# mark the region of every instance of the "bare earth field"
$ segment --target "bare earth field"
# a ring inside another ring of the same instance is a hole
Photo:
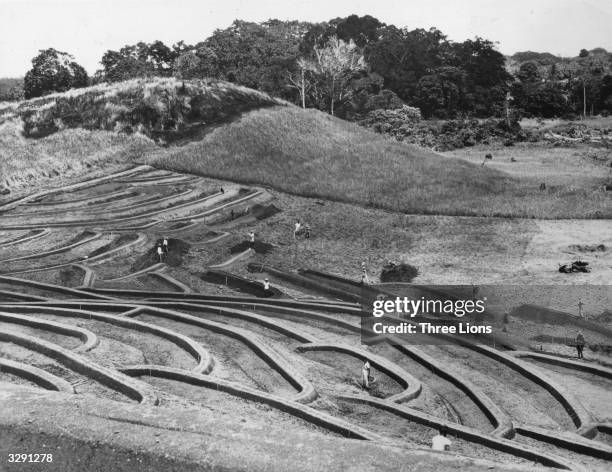
[[[50,179],[33,198],[29,191],[0,201],[0,448],[3,454],[20,444],[44,448],[58,459],[47,470],[151,470],[151,464],[163,464],[164,470],[416,470],[534,470],[540,467],[575,470],[608,470],[612,456],[609,442],[612,396],[609,354],[587,348],[585,361],[577,361],[565,339],[582,328],[589,345],[610,345],[609,324],[601,315],[612,307],[609,283],[612,278],[612,225],[610,220],[557,220],[409,215],[314,198],[301,197],[259,187],[138,166],[116,167],[106,177],[98,172],[72,180]],[[373,285],[387,260],[407,262],[420,270],[415,285],[480,285],[494,316],[509,310],[507,344],[500,348],[468,338],[464,343],[399,347],[361,344],[358,324],[363,313],[354,294],[360,293],[361,263],[365,262]],[[583,168],[576,186],[595,192],[603,176],[598,164],[574,154],[577,150],[517,147],[492,150],[495,158],[485,164],[524,177],[525,184],[565,185]],[[564,312],[539,325],[517,310],[526,304]],[[431,439],[442,426],[450,428],[451,452],[435,453],[429,449]],[[591,273],[562,274],[557,265],[579,259],[589,262]],[[478,161],[485,148],[452,152],[445,158]],[[360,386],[361,366],[366,358],[372,363],[372,388]],[[293,225],[297,218],[311,225],[311,238],[293,237]],[[522,357],[543,343],[550,357]],[[166,237],[169,251],[159,256],[156,245]],[[577,320],[577,296],[583,301],[584,320]],[[253,250],[244,244],[252,230],[257,240]],[[263,291],[263,278],[270,278],[274,292]],[[298,269],[314,269],[324,274],[298,273]]]

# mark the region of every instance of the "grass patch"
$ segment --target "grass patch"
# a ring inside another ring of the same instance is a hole
[[[0,125],[0,187],[13,189],[35,184],[43,179],[55,177],[76,176],[90,171],[94,168],[114,164],[127,164],[142,157],[145,153],[153,151],[156,147],[152,141],[141,135],[130,136],[106,131],[91,131],[80,129],[71,129],[56,133],[39,140],[25,139],[22,134],[21,124],[15,120]]]
[[[150,163],[162,168],[252,184],[265,185],[300,196],[315,197],[407,213],[477,216],[559,218],[612,218],[612,199],[610,195],[593,188],[560,186],[542,193],[532,179],[522,179],[499,170],[458,159],[450,159],[418,147],[392,141],[360,127],[314,110],[302,110],[296,107],[283,106],[250,111],[234,122],[214,130],[200,141],[178,148],[171,148],[153,157]]]

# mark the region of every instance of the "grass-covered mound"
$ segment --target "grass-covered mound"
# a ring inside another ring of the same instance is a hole
[[[304,110],[290,106],[256,110],[243,114],[240,119],[211,131],[202,140],[158,154],[150,163],[163,168],[254,184],[266,185],[292,194],[335,200],[408,213],[556,218],[570,217],[585,218],[612,217],[611,195],[589,189],[560,187],[550,192],[541,192],[536,182],[511,176],[503,172],[460,160],[445,157],[416,146],[395,142],[356,125],[314,110]]]
[[[171,141],[180,138],[189,133],[192,125],[200,126],[224,121],[248,110],[282,103],[281,101],[251,89],[219,81],[182,81],[172,78],[132,79],[124,82],[108,84],[104,83],[90,87],[74,89],[64,93],[58,93],[20,102],[0,104],[0,124],[15,119],[22,120],[24,136],[36,138],[43,137],[66,128],[82,128],[96,130],[121,131],[128,133],[137,132],[160,141]]]
[[[243,87],[217,81],[181,81],[171,78],[138,79],[71,90],[25,101],[0,103],[0,190],[20,187],[47,177],[70,175],[76,175],[98,165],[117,163],[128,164],[157,149],[157,145],[184,139],[193,139],[202,129],[228,121],[248,110],[282,103],[268,95]]]

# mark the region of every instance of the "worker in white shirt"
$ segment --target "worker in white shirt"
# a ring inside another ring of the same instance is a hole
[[[362,262],[361,265],[362,276],[361,283],[364,284],[368,284],[370,283],[369,279],[365,262]]]
[[[366,358],[366,360],[362,367],[362,388],[369,389],[370,383],[369,385],[370,373],[371,367],[369,362]]]
[[[166,255],[169,251],[168,238],[166,237],[163,238],[162,247],[164,253],[165,251]]]
[[[432,439],[432,450],[443,451],[449,451],[452,443],[447,437],[447,427],[442,427],[439,431],[438,435],[434,436]]]
[[[255,245],[255,233],[252,231],[250,231],[248,237],[249,235],[249,247],[253,249],[254,249]]]
[[[266,295],[270,295],[271,293],[270,287],[270,283],[268,279],[266,278],[263,283],[264,289],[264,291]]]
[[[159,258],[159,262],[161,263],[163,258],[163,250],[161,245],[158,245],[157,248],[157,253]]]
[[[293,236],[295,240],[297,237],[301,231],[301,223],[299,219],[296,220]]]

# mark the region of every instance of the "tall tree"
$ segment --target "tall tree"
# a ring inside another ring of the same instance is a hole
[[[199,56],[193,51],[189,51],[181,54],[175,59],[174,66],[174,76],[182,80],[196,78],[200,75],[201,65],[202,62]]]
[[[293,95],[286,72],[295,70],[296,59],[300,56],[299,48],[303,35],[311,28],[311,24],[294,21],[286,22],[275,20],[270,20],[261,24],[241,21],[236,21],[228,28],[215,31],[211,37],[196,45],[197,50],[204,48],[215,55],[214,65],[220,78],[290,99]]]
[[[414,30],[400,29],[394,26],[387,26],[379,29],[379,39],[366,47],[365,58],[372,71],[381,75],[384,79],[385,87],[395,92],[400,98],[409,103],[414,99],[417,86],[420,79],[434,70],[444,65],[444,56],[448,44],[444,35],[438,30],[434,28],[429,30],[419,29]]]
[[[431,74],[423,76],[418,82],[415,97],[415,102],[425,116],[436,116],[442,118],[453,118],[464,109],[466,73],[461,68],[446,66],[434,70]]]
[[[171,49],[162,42],[158,40],[150,44],[142,42],[132,45],[126,45],[118,51],[110,50],[106,51],[101,60],[103,68],[102,74],[105,80],[113,82],[139,77],[160,76],[167,76],[171,75],[174,62],[179,53],[176,49]]]
[[[306,97],[312,86],[312,81],[310,77],[312,68],[310,65],[309,61],[303,58],[299,58],[296,63],[297,67],[297,72],[288,71],[289,86],[296,89],[298,92],[300,101],[302,108],[306,108]]]
[[[85,87],[88,83],[88,77],[84,68],[74,61],[74,57],[67,53],[59,51],[53,48],[40,50],[38,55],[32,59],[32,67],[26,74],[24,80],[24,94],[26,99],[40,96],[55,92],[62,92],[72,88]]]
[[[473,40],[467,40],[461,43],[452,43],[449,60],[451,64],[461,68],[466,72],[466,110],[480,116],[489,116],[499,113],[503,110],[507,91],[512,78],[505,68],[505,56],[496,50],[493,42],[478,37]]]
[[[367,15],[360,17],[356,15],[351,15],[343,19],[337,20],[335,27],[335,35],[346,42],[354,41],[357,46],[363,48],[368,44],[378,39],[378,31],[384,24],[374,17]]]
[[[365,69],[366,65],[362,51],[353,41],[347,42],[332,36],[324,47],[315,46],[314,51],[314,59],[309,65],[310,70],[314,72],[318,82],[326,94],[329,101],[329,112],[333,115],[336,102],[348,99],[350,95],[350,80],[354,73]]]

